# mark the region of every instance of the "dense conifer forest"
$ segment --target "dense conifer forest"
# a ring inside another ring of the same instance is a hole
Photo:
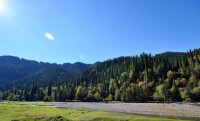
[[[150,54],[146,54],[144,53],[139,56],[125,57],[121,57],[110,60],[105,61],[96,63],[84,71],[77,75],[68,77],[66,75],[62,76],[62,71],[59,73],[53,72],[48,76],[57,73],[53,76],[58,76],[59,77],[50,80],[46,78],[40,78],[39,77],[40,81],[31,81],[31,83],[26,83],[26,80],[22,83],[19,82],[21,86],[19,87],[14,85],[1,91],[0,96],[1,100],[24,101],[70,101],[74,100],[79,101],[114,101],[131,102],[166,101],[172,102],[179,101],[200,101],[200,48],[186,53],[165,53],[153,56]],[[49,74],[49,71],[45,72]]]

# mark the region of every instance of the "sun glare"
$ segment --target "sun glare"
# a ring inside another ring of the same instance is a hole
[[[0,1],[0,11],[4,11],[3,10],[5,6],[4,2],[1,0]]]
[[[6,5],[4,1],[5,0],[0,0],[0,14],[5,15],[6,15],[7,9]]]

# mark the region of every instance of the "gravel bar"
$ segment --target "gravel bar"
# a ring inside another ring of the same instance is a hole
[[[64,102],[60,103],[57,103],[53,106],[57,108],[62,108],[74,110],[91,110],[100,111],[115,112],[122,113],[135,114],[146,115],[170,117],[175,117],[180,118],[178,117],[186,118],[190,118],[199,119],[200,121],[200,108],[199,103],[184,103],[186,104],[180,103],[181,104],[177,103],[107,103],[101,102],[103,103],[87,102]]]

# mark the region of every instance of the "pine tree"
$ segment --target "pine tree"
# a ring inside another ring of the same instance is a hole
[[[49,82],[47,95],[50,96],[51,96],[52,92],[52,88],[51,83],[50,84]]]

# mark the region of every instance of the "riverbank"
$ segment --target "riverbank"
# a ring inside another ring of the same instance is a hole
[[[154,116],[163,117],[179,118],[186,119],[193,119],[200,120],[200,108],[199,103],[156,103],[100,103],[80,102],[63,102],[65,103],[61,103],[55,104],[55,107],[62,108],[70,109],[83,110],[105,111],[110,112],[114,112],[131,114],[142,115]]]

